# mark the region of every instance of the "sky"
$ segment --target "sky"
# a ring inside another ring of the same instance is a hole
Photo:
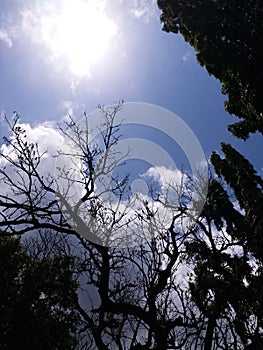
[[[197,63],[194,50],[183,40],[182,36],[163,32],[157,2],[153,0],[42,0],[0,0],[0,73],[0,104],[1,120],[5,114],[10,119],[14,110],[20,114],[22,123],[29,123],[36,133],[41,125],[51,125],[62,120],[69,114],[80,120],[85,112],[92,113],[99,104],[107,105],[120,100],[153,104],[167,109],[182,118],[196,135],[207,159],[214,150],[220,152],[220,142],[229,142],[249,159],[262,176],[263,168],[261,152],[263,143],[260,135],[252,135],[248,141],[237,140],[227,130],[227,125],[234,122],[236,118],[224,112],[224,101],[227,97],[222,95],[220,83]],[[6,126],[2,122],[0,134],[1,138],[7,133]],[[44,137],[40,132],[36,138]],[[162,136],[158,139],[162,144]]]
[[[83,117],[83,112],[92,113],[99,104],[108,105],[120,100],[153,104],[172,112],[179,116],[193,132],[200,144],[207,160],[215,149],[220,154],[220,142],[230,143],[250,160],[262,177],[263,174],[262,148],[263,144],[262,135],[252,135],[248,141],[238,140],[227,131],[227,125],[238,120],[224,111],[224,102],[227,97],[222,95],[220,83],[198,64],[193,48],[183,40],[182,36],[163,32],[156,0],[0,0],[0,138],[9,133],[3,119],[3,115],[11,120],[14,110],[18,112],[31,140],[40,143],[42,152],[48,147],[51,153],[60,147],[63,141],[55,131],[50,131],[57,123],[63,121],[68,114],[79,120]],[[125,130],[127,136],[149,139],[165,149],[171,156],[179,149],[160,133],[130,125]],[[151,171],[141,163],[137,173],[146,174]],[[52,167],[48,157],[42,165],[43,170]],[[182,155],[176,166],[181,168]],[[132,181],[137,176],[132,173]]]

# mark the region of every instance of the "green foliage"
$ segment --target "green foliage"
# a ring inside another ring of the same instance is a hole
[[[194,276],[190,284],[191,294],[200,311],[206,315],[206,331],[204,350],[213,349],[213,342],[220,338],[222,349],[263,349],[263,315],[262,311],[263,299],[263,237],[263,182],[247,159],[229,145],[222,143],[222,150],[225,155],[224,159],[214,152],[211,157],[211,161],[220,180],[215,179],[211,181],[206,203],[202,213],[202,221],[207,223],[201,227],[205,233],[186,243],[188,257],[193,264]],[[159,7],[162,11],[161,20],[164,25],[163,29],[168,32],[181,33],[186,41],[195,48],[199,63],[203,66],[222,83],[222,90],[228,97],[225,107],[228,112],[240,118],[239,122],[229,126],[229,130],[236,136],[245,139],[252,133],[258,131],[263,133],[263,101],[262,97],[263,77],[263,63],[262,59],[263,49],[263,8],[260,0],[158,0]],[[218,333],[219,322],[224,331]],[[227,323],[231,332],[224,338],[227,331]]]
[[[228,95],[228,100],[225,105],[227,111],[239,117],[241,121],[229,126],[229,130],[236,136],[245,139],[252,133],[259,131],[263,134],[263,101],[262,97],[263,85],[263,62],[262,58],[263,50],[263,8],[260,0],[164,0],[158,0],[159,7],[162,11],[161,20],[164,24],[163,29],[168,32],[181,33],[184,37],[196,50],[199,63],[207,69],[208,73],[214,75],[222,84],[222,92]]]
[[[240,208],[244,210],[244,220],[240,220],[237,216],[235,219],[236,225],[242,233],[242,227],[240,227],[241,222],[246,233],[244,237],[247,241],[247,249],[255,254],[257,258],[263,259],[263,239],[262,235],[263,229],[263,181],[261,177],[257,175],[253,167],[247,159],[228,144],[222,144],[222,150],[225,155],[225,159],[221,159],[219,155],[214,152],[211,157],[211,160],[216,172],[219,176],[224,178],[228,185],[233,189],[235,197],[239,204]],[[227,209],[224,217],[228,217],[229,213]]]
[[[223,145],[226,157],[223,161],[215,152],[211,158],[217,172],[222,176],[234,191],[235,197],[225,189],[227,185],[213,179],[210,185],[207,200],[202,213],[202,219],[207,225],[206,234],[193,239],[186,243],[186,251],[194,269],[194,276],[189,285],[192,297],[199,309],[207,317],[206,344],[206,349],[211,349],[216,332],[216,327],[222,320],[225,325],[230,321],[230,327],[239,337],[243,347],[239,347],[236,342],[232,343],[234,349],[248,349],[252,348],[261,349],[263,344],[261,330],[263,323],[263,269],[262,236],[263,227],[262,216],[259,211],[262,211],[263,196],[260,190],[262,179],[257,175],[249,162],[229,145]],[[242,211],[234,206],[233,201],[237,199]],[[231,335],[227,335],[227,343],[231,342]],[[211,329],[211,335],[209,338],[209,324]],[[226,344],[222,349],[228,349]],[[248,192],[252,191],[251,197]],[[252,219],[257,217],[257,221]]]
[[[221,144],[225,156],[223,160],[215,151],[210,158],[217,174],[222,179],[212,179],[209,188],[207,199],[202,214],[202,218],[207,223],[206,236],[202,236],[187,243],[186,247],[189,258],[194,262],[194,271],[195,275],[190,284],[192,297],[198,307],[207,317],[208,323],[212,324],[212,335],[220,319],[230,320],[232,326],[244,346],[240,349],[261,349],[263,345],[261,330],[263,325],[263,314],[262,310],[263,300],[263,240],[262,236],[263,228],[263,180],[256,172],[248,160],[228,144]],[[213,336],[211,335],[207,349],[211,349]]]
[[[214,224],[219,231],[225,227],[227,233],[234,237],[241,237],[246,229],[247,225],[242,214],[235,209],[233,203],[229,200],[229,195],[220,182],[214,179],[213,179],[210,184],[206,202],[203,209],[203,213],[206,218],[210,218],[210,220],[213,220]]]
[[[74,261],[72,257],[64,256],[43,257],[30,255],[23,247],[18,238],[8,237],[0,237],[0,274],[1,278],[0,289],[0,349],[49,349],[74,349],[75,339],[73,335],[77,327],[78,319],[76,311],[74,310],[72,301],[76,293],[77,284],[73,277],[73,271]]]

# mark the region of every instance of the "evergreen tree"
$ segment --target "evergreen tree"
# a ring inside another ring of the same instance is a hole
[[[68,256],[53,256],[47,257],[44,253],[44,247],[35,255],[29,254],[20,242],[19,238],[7,237],[0,237],[0,274],[1,278],[0,289],[0,349],[24,349],[31,350],[74,349],[76,340],[74,334],[77,328],[78,320],[77,314],[72,305],[72,299],[76,295],[77,284],[73,277],[73,258]]]
[[[215,171],[221,180],[212,179],[202,216],[207,228],[207,239],[197,239],[187,243],[188,258],[196,263],[194,267],[195,277],[190,284],[192,298],[206,317],[204,349],[211,350],[215,343],[222,349],[263,349],[262,329],[263,325],[262,301],[263,261],[263,241],[262,237],[263,225],[263,182],[247,159],[229,145],[222,143],[223,159],[215,151],[211,158]],[[263,77],[262,62],[263,44],[262,40],[263,28],[263,9],[260,1],[214,0],[159,0],[158,4],[162,12],[161,20],[164,24],[164,30],[180,34],[195,48],[199,63],[203,66],[222,83],[222,91],[229,96],[225,107],[228,112],[237,116],[242,120],[228,127],[235,136],[245,139],[252,133],[258,131],[263,133],[263,102],[262,95]]]
[[[259,131],[263,134],[263,62],[262,58],[263,52],[263,9],[261,0],[158,0],[158,5],[162,12],[161,19],[164,24],[163,29],[168,32],[181,33],[186,41],[190,43],[195,49],[199,63],[207,69],[208,73],[214,75],[222,84],[222,92],[228,95],[228,100],[225,105],[227,111],[237,116],[242,120],[228,127],[235,136],[245,139],[252,133]]]
[[[219,176],[224,178],[226,182],[234,192],[235,197],[238,202],[240,207],[244,212],[244,216],[245,222],[242,222],[243,228],[239,228],[239,230],[244,232],[243,237],[247,245],[247,249],[255,254],[255,256],[263,261],[263,239],[262,235],[263,229],[263,180],[256,172],[252,165],[247,159],[228,144],[222,144],[222,149],[225,155],[225,159],[220,158],[218,154],[214,152],[211,157],[211,160],[216,172]],[[236,221],[236,225],[239,227],[241,222]]]
[[[263,320],[262,306],[263,302],[263,274],[262,239],[261,234],[263,227],[263,223],[261,214],[263,199],[259,186],[262,186],[262,179],[256,175],[250,163],[229,145],[222,145],[226,155],[226,159],[222,160],[217,154],[213,154],[212,160],[217,171],[225,178],[227,183],[223,183],[215,179],[211,180],[207,200],[202,213],[202,220],[207,228],[207,236],[187,242],[187,252],[190,260],[193,264],[195,278],[190,282],[190,288],[193,301],[197,304],[199,309],[206,317],[206,333],[204,345],[205,350],[213,349],[215,344],[222,349],[263,349],[263,336],[262,332]],[[235,197],[229,190],[228,183],[234,189]],[[229,161],[232,155],[233,164]],[[249,191],[253,192],[249,199]],[[240,167],[235,166],[240,163]]]

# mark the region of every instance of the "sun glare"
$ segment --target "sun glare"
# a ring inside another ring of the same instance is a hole
[[[42,30],[43,38],[51,50],[54,58],[61,58],[65,59],[69,66],[72,73],[79,76],[89,75],[91,67],[97,61],[105,54],[110,45],[111,41],[117,30],[117,26],[107,15],[105,11],[105,5],[103,1],[89,0],[64,0],[58,10],[50,17],[44,21]]]

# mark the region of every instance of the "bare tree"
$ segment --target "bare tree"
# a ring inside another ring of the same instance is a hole
[[[76,255],[75,271],[80,283],[78,296],[72,297],[72,303],[82,319],[78,332],[78,349],[116,349],[125,350],[154,349],[158,350],[173,349],[237,349],[245,349],[246,340],[242,340],[236,328],[244,326],[243,319],[236,317],[240,305],[226,295],[220,299],[227,290],[227,283],[235,271],[230,249],[240,244],[240,240],[226,233],[211,210],[217,200],[210,196],[203,211],[198,217],[194,217],[195,206],[199,199],[192,186],[191,178],[182,173],[179,181],[171,182],[162,193],[152,189],[148,197],[130,194],[128,173],[122,176],[114,175],[113,170],[122,166],[129,149],[120,154],[117,146],[120,139],[121,121],[116,122],[116,116],[121,109],[122,102],[109,107],[99,107],[103,118],[93,138],[89,118],[86,114],[81,125],[72,118],[59,130],[65,141],[64,145],[55,156],[55,173],[43,171],[43,164],[48,154],[40,151],[39,145],[28,141],[27,136],[16,115],[13,123],[9,123],[12,134],[5,142],[6,146],[2,147],[0,172],[2,188],[0,196],[0,226],[4,235],[21,235],[49,230],[50,234],[59,234],[64,244],[55,243],[63,255]],[[243,270],[235,286],[244,288],[241,276],[246,276]],[[42,240],[48,245],[55,240],[43,236]],[[198,199],[190,205],[194,195]],[[162,219],[165,215],[170,217],[168,221]],[[223,282],[220,291],[220,277]],[[219,282],[216,286],[210,281]],[[172,200],[169,191],[173,193]]]

